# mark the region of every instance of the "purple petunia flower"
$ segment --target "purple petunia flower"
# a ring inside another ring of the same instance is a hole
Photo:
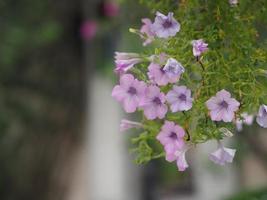
[[[183,66],[178,61],[173,58],[169,58],[167,61],[167,62],[163,69],[165,72],[169,77],[170,78],[180,77],[181,74],[184,73],[185,70]]]
[[[176,33],[180,31],[180,24],[174,19],[173,14],[172,12],[169,12],[167,16],[166,16],[159,12],[158,13],[157,11],[155,20],[152,26],[153,31],[156,35],[157,37],[162,38],[166,38],[171,37],[176,35]]]
[[[192,108],[193,97],[192,99],[191,96],[191,90],[187,89],[187,87],[185,86],[178,86],[174,85],[172,90],[167,93],[166,98],[169,104],[171,104],[171,106],[170,107],[172,112],[185,111],[187,111]]]
[[[185,155],[185,154],[189,148],[185,143],[184,143],[182,147],[178,147],[177,145],[165,145],[164,149],[166,154],[166,159],[169,163],[170,162],[176,161],[177,166],[179,171],[185,171],[189,166],[186,160]]]
[[[256,120],[258,124],[264,128],[267,128],[267,106],[265,105],[261,105],[258,112],[257,118]]]
[[[128,71],[130,69],[135,65],[143,61],[139,54],[135,53],[116,52],[115,52],[115,61],[116,65],[115,72],[118,73],[124,73]]]
[[[225,148],[220,141],[219,143],[218,141],[218,146],[219,146],[217,150],[214,152],[210,154],[209,159],[215,163],[215,164],[224,165],[228,162],[229,163],[231,163],[232,162],[235,155],[236,150],[235,149]]]
[[[174,122],[168,121],[166,120],[161,128],[161,132],[156,136],[157,140],[159,140],[162,145],[168,145],[173,144],[179,146],[177,147],[181,147],[184,143],[183,136],[184,138],[185,133],[184,129],[180,126],[175,124]]]
[[[229,4],[232,6],[236,6],[238,4],[238,0],[229,0]]]
[[[191,42],[193,47],[193,55],[196,57],[198,57],[203,53],[208,50],[207,46],[209,45],[202,40],[204,39],[200,39],[198,40],[194,40]]]
[[[242,113],[241,115],[242,119],[238,118],[236,121],[236,128],[238,132],[239,130],[239,132],[243,130],[243,124],[250,125],[252,125],[254,118],[254,116],[252,115],[248,115],[248,113]]]
[[[146,18],[144,18],[143,20],[142,18],[143,25],[140,30],[141,34],[142,32],[141,37],[146,40],[143,43],[144,47],[145,46],[149,44],[154,40],[155,34],[152,29],[152,23],[150,19]]]
[[[206,103],[207,108],[210,110],[210,115],[212,120],[214,121],[218,121],[231,122],[234,118],[235,111],[237,111],[239,107],[240,103],[236,100],[233,98],[231,98],[231,94],[228,91],[224,90],[220,90],[222,91],[217,92],[216,96],[210,98]]]
[[[142,128],[143,126],[141,123],[127,120],[126,119],[122,119],[120,125],[120,132],[126,131],[126,130],[134,128]]]
[[[168,84],[169,83],[175,83],[179,81],[181,75],[184,71],[184,69],[181,64],[174,59],[169,59],[167,60],[167,64],[163,67],[162,68],[162,63],[166,62],[166,56],[165,54],[161,54],[159,57],[160,61],[159,62],[160,64],[153,62],[149,65],[148,70],[148,76],[152,83],[154,83],[160,86],[164,86]]]
[[[165,97],[164,93],[160,92],[160,89],[156,86],[148,86],[145,92],[145,94],[141,102],[140,107],[144,109],[144,115],[148,118],[146,119],[152,120],[157,118],[162,119],[164,118],[167,112],[167,105],[165,105]]]
[[[125,74],[120,77],[120,85],[116,85],[113,89],[112,93],[112,97],[116,99],[119,102],[123,104],[123,107],[126,112],[129,113],[135,112],[140,103],[140,101],[144,94],[146,88],[146,84],[143,82],[136,79],[130,74]]]

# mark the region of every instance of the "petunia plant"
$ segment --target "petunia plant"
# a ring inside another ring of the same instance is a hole
[[[224,147],[223,143],[224,137],[231,137],[236,130],[241,131],[244,124],[251,125],[255,115],[257,124],[267,129],[267,56],[266,45],[259,41],[259,33],[255,27],[256,21],[266,15],[266,11],[261,8],[266,8],[267,4],[265,0],[254,1],[250,0],[237,1],[219,0],[208,1],[197,0],[165,1],[150,0],[144,2],[152,11],[155,15],[154,21],[148,18],[141,19],[143,24],[139,30],[131,28],[130,32],[138,35],[143,42],[144,52],[140,53],[134,53],[116,52],[115,59],[116,66],[115,71],[119,78],[119,84],[114,87],[112,95],[122,106],[126,113],[140,112],[143,117],[139,123],[123,119],[120,126],[122,131],[134,128],[140,131],[140,134],[132,139],[137,163],[144,163],[156,158],[165,157],[168,162],[176,162],[179,171],[184,171],[188,166],[186,159],[186,152],[192,148],[197,148],[198,144],[213,140],[218,141],[218,149],[206,156],[215,163],[221,165],[232,162],[237,150]],[[262,12],[255,12],[258,8]]]

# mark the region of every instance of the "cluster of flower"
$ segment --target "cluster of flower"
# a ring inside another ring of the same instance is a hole
[[[189,111],[191,109],[194,101],[190,89],[183,85],[177,85],[185,70],[181,63],[165,54],[155,55],[145,58],[138,54],[134,53],[122,53],[116,52],[115,60],[116,66],[115,72],[120,75],[120,84],[115,86],[112,92],[112,97],[122,104],[124,110],[128,113],[132,113],[138,110],[142,110],[147,120],[164,119],[168,111],[172,113]],[[185,156],[186,152],[192,145],[184,139],[187,132],[186,128],[181,126],[173,121],[165,120],[156,138],[159,142],[163,145],[167,161],[171,162],[176,161],[179,171],[184,171],[188,166]],[[236,99],[232,98],[230,93],[223,89],[206,101],[206,106],[212,121],[235,122],[238,130],[242,130],[242,124],[252,124],[254,117],[246,113],[242,114],[240,119],[236,119],[236,112],[239,108],[240,104]],[[144,24],[138,33],[144,40],[144,46],[150,43],[157,38],[166,38],[175,36],[180,30],[180,25],[173,16],[171,12],[166,16],[161,13],[157,12],[155,20],[153,23],[148,19],[142,19]],[[232,162],[235,153],[235,149],[225,148],[218,140],[219,148],[209,156],[210,160],[218,164],[223,165],[228,162]],[[146,61],[150,62],[146,76],[146,80],[138,80],[130,73],[132,68],[137,64]],[[202,54],[208,50],[208,44],[201,39],[192,41],[192,52],[195,57],[199,61]],[[261,105],[256,121],[263,127],[267,127],[267,105]],[[120,127],[122,131],[132,128],[144,128],[143,124],[126,120],[122,120]],[[162,89],[165,85],[169,85],[171,89],[164,93]]]

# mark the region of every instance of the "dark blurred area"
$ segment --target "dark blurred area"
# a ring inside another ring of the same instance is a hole
[[[119,123],[123,115],[117,103],[111,99],[110,94],[115,81],[113,55],[114,50],[136,52],[143,48],[139,37],[128,32],[130,27],[139,28],[141,24],[140,18],[153,16],[147,9],[139,5],[136,0],[20,0],[0,0],[0,158],[0,200],[147,200],[220,200],[224,199],[235,200],[267,200],[267,196],[266,131],[255,131],[255,127],[242,131],[234,140],[239,152],[236,164],[222,168],[210,164],[205,156],[215,147],[215,143],[202,146],[196,151],[189,154],[191,168],[186,173],[178,173],[175,164],[168,163],[163,159],[154,161],[144,166],[136,166],[132,161],[134,156],[129,153],[129,137],[119,133]]]

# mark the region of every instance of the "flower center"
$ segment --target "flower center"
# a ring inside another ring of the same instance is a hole
[[[176,140],[178,138],[176,133],[175,132],[171,132],[170,136],[169,137],[174,140]]]
[[[162,103],[159,97],[155,97],[153,100],[153,102],[157,105],[161,105]]]
[[[222,101],[220,104],[220,106],[224,108],[228,108],[228,103],[226,101]]]
[[[170,28],[172,26],[172,22],[170,20],[166,20],[163,24],[163,27],[166,28]]]
[[[132,87],[130,87],[128,91],[129,94],[134,95],[138,92],[137,91],[136,88]]]
[[[181,94],[178,98],[182,101],[186,101],[186,99],[187,99],[185,94]]]

